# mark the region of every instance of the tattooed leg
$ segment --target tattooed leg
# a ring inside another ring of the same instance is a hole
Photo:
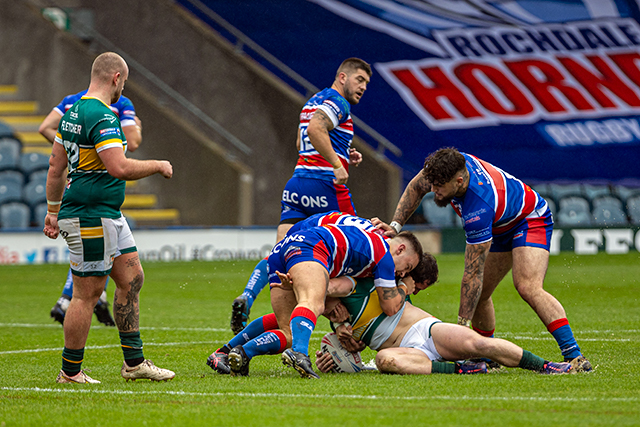
[[[120,332],[134,332],[139,330],[139,293],[144,281],[144,273],[139,260],[137,252],[120,255],[115,261],[111,276],[114,280],[117,286],[114,299],[114,318],[117,326]]]

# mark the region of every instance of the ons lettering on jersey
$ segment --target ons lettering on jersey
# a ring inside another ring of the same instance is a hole
[[[120,136],[120,129],[118,128],[106,128],[108,129],[104,129],[100,130],[100,132],[101,136],[116,135]]]

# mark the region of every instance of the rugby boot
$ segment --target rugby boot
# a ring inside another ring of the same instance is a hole
[[[292,349],[286,349],[282,354],[282,361],[284,365],[292,367],[299,372],[302,378],[311,378],[318,379],[319,375],[314,372],[310,358],[306,355],[300,352],[293,351]]]

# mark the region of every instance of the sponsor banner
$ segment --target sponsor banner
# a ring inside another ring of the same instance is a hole
[[[631,252],[640,252],[640,227],[632,227],[628,228],[607,228],[603,229],[595,228],[554,228],[550,249],[551,255],[557,255],[561,252],[573,252],[579,255],[588,255],[603,252],[610,254],[625,254]],[[442,252],[447,253],[465,252],[465,236],[462,228],[456,229],[442,229]]]
[[[383,152],[403,169],[406,182],[422,168],[425,156],[441,147],[452,146],[490,162],[526,181],[619,181],[640,178],[637,165],[640,160],[640,10],[637,0],[401,0],[320,0],[240,3],[209,0],[204,3],[292,69],[320,88],[330,86],[332,73],[347,56],[356,55],[374,65],[374,73],[362,101],[353,107],[353,113],[402,150],[401,156]],[[264,31],[265,25],[276,22],[287,31]],[[377,143],[356,128],[354,133],[377,148]],[[347,49],[326,49],[337,41],[345,41]]]
[[[275,241],[276,229],[254,228],[226,228],[197,229],[143,230],[134,230],[134,236],[140,258],[144,261],[182,261],[199,260],[204,261],[246,259],[259,259],[268,255]],[[61,238],[54,240],[48,239],[40,232],[19,232],[15,233],[0,233],[0,264],[22,264],[69,263],[69,252],[65,241]]]

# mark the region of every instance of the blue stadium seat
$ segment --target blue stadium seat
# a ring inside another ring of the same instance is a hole
[[[31,174],[27,183],[23,188],[23,194],[22,192],[23,201],[28,204],[32,208],[41,203],[46,201],[46,181],[48,170],[39,170]]]
[[[581,184],[577,183],[569,184],[563,184],[549,183],[549,192],[551,197],[557,202],[559,202],[563,198],[571,196],[577,196],[582,197],[583,195],[582,188]]]
[[[22,190],[24,182],[24,178],[23,174],[17,171],[4,171],[0,173],[0,204],[4,203],[21,201],[22,197]]]
[[[48,169],[49,165],[49,156],[41,153],[35,152],[30,153],[22,153],[20,160],[20,168],[23,172],[27,176],[34,172],[38,170]]]
[[[31,211],[29,207],[23,203],[15,202],[7,203],[0,205],[0,228],[4,229],[15,228],[27,228],[30,226],[31,216]]]
[[[626,203],[627,210],[630,220],[631,224],[636,225],[640,225],[640,194],[627,198]]]
[[[595,225],[607,227],[612,226],[625,226],[629,223],[621,202],[618,198],[611,196],[603,196],[593,200],[593,204],[594,208],[592,213]]]
[[[0,138],[8,137],[12,137],[14,136],[13,129],[8,125],[2,121],[0,119]]]
[[[0,138],[0,170],[15,170],[19,169],[20,156],[21,150],[21,144],[18,140],[11,138]]]
[[[594,199],[605,196],[609,196],[612,194],[610,189],[608,185],[597,185],[583,184],[583,192],[587,199],[592,203]]]
[[[561,226],[590,226],[592,223],[592,218],[589,203],[586,199],[576,196],[568,196],[559,200],[559,208],[557,216],[558,224]]]
[[[42,229],[44,228],[44,222],[48,207],[46,202],[38,205],[32,208],[32,221],[35,227]]]
[[[424,215],[430,225],[443,228],[447,228],[456,226],[455,219],[456,214],[451,206],[443,208],[437,206],[434,202],[434,193],[429,193],[423,198],[422,205]]]

